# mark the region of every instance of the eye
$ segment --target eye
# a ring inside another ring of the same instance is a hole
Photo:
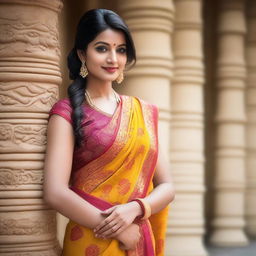
[[[126,48],[124,47],[120,47],[122,48],[117,49],[117,53],[118,52],[122,54],[125,54],[126,52]]]
[[[103,46],[100,46],[96,47],[96,50],[99,52],[106,52],[107,51],[107,47]]]

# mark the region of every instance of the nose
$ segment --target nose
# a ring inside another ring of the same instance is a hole
[[[116,63],[117,61],[117,55],[115,50],[112,51],[111,50],[107,58],[107,62],[113,64],[111,63]]]

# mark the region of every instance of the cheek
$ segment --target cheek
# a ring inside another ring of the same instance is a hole
[[[100,55],[95,54],[91,54],[87,56],[87,61],[89,65],[94,65],[101,62],[101,60]]]
[[[87,61],[89,65],[90,65],[89,63],[96,64],[100,62],[100,60],[101,62],[103,57],[102,55],[104,54],[100,54],[95,50],[91,48],[88,48],[87,52],[86,53],[86,63]]]
[[[123,56],[120,58],[119,65],[123,67],[125,66],[127,61],[127,57],[126,56]]]

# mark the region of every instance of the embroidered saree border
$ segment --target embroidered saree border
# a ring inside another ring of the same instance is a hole
[[[71,190],[73,191],[88,202],[93,205],[97,208],[103,211],[109,209],[107,208],[111,208],[113,205],[108,202],[98,198],[83,191],[79,189],[74,187],[70,187]]]

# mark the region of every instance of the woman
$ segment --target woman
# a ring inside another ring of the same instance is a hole
[[[163,255],[167,212],[166,206],[174,199],[174,191],[169,172],[169,166],[158,151],[157,126],[157,107],[137,98],[118,95],[112,88],[112,81],[122,82],[124,69],[135,62],[135,51],[133,42],[127,26],[117,14],[109,10],[101,9],[96,9],[86,12],[78,24],[75,45],[68,57],[68,65],[73,82],[68,89],[68,98],[60,100],[52,107],[49,118],[45,164],[44,195],[45,201],[55,209],[70,219],[66,229],[63,250],[64,256],[97,255],[133,255],[140,256]]]

